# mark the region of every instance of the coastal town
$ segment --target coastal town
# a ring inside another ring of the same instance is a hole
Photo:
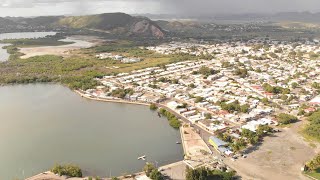
[[[289,43],[263,39],[257,39],[252,41],[217,44],[203,44],[174,42],[152,47],[140,47],[162,54],[188,53],[199,57],[198,61],[185,61],[137,70],[127,73],[121,73],[96,79],[102,84],[96,88],[78,92],[83,96],[90,99],[106,101],[148,105],[154,110],[158,109],[158,115],[168,117],[168,112],[177,118],[181,122],[177,123],[170,120],[170,125],[176,128],[180,128],[185,155],[184,162],[190,168],[208,167],[212,169],[217,169],[229,172],[236,170],[224,163],[223,159],[236,161],[240,158],[245,159],[248,155],[245,150],[261,142],[265,136],[282,131],[281,127],[292,123],[305,114],[317,111],[320,104],[320,67],[320,48],[317,40],[295,43]],[[212,56],[212,59],[199,59],[204,56]],[[119,58],[111,54],[107,54],[108,58]],[[102,54],[96,56],[104,59]]]
[[[241,180],[320,180],[320,0],[254,0],[221,1],[215,0],[160,0],[94,0],[90,1],[62,0],[5,0],[1,3],[0,20],[0,180]]]

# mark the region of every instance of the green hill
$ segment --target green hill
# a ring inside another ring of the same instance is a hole
[[[124,35],[131,36],[137,36],[150,37],[163,38],[165,35],[164,31],[153,21],[145,17],[136,17],[123,13],[106,13],[104,14],[93,15],[79,16],[46,16],[30,18],[14,17],[0,18],[0,29],[6,27],[10,26],[10,28],[14,29],[14,27],[22,27],[22,29],[26,29],[39,30],[48,30],[58,28],[83,29],[95,30],[104,32]]]
[[[56,25],[66,27],[80,29],[86,28],[87,29],[92,29],[108,31],[112,33],[118,33],[130,35],[151,36],[159,38],[163,38],[165,34],[163,30],[154,22],[147,18],[143,17],[134,17],[127,14],[121,13],[107,13],[105,14],[94,15],[82,16],[78,16],[66,17],[60,18]]]

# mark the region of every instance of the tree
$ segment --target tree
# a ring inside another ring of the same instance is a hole
[[[222,68],[227,68],[233,66],[229,63],[231,62],[225,61],[223,61],[222,64]]]
[[[179,84],[179,80],[178,79],[174,79],[170,82],[173,84]]]
[[[159,108],[155,105],[157,104],[152,103],[151,105],[150,103],[150,110],[153,110],[154,111],[158,109]]]
[[[242,138],[240,139],[239,139],[231,144],[231,147],[233,151],[237,152],[245,148],[247,145],[246,141]]]
[[[283,88],[278,86],[274,86],[276,87],[269,85],[271,84],[265,83],[264,82],[263,87],[266,92],[277,94],[281,94],[279,93],[285,94],[289,94],[290,92],[291,91],[287,88]]]
[[[259,141],[259,136],[256,135],[250,138],[248,138],[250,144],[254,145],[258,143]]]
[[[255,132],[252,131],[247,129],[242,129],[241,132],[241,136],[248,138],[252,138],[256,135]]]
[[[312,82],[312,87],[316,89],[320,89],[320,83],[314,82],[313,84]]]
[[[153,169],[151,173],[150,174],[150,179],[155,180],[163,180],[164,179],[162,174],[157,170],[159,169]]]
[[[198,103],[203,101],[205,99],[203,97],[197,96],[195,100],[195,103]]]
[[[169,121],[169,125],[174,128],[177,129],[179,129],[181,126],[181,122],[176,118],[171,119]]]
[[[248,72],[247,69],[243,68],[245,69],[236,68],[238,69],[235,69],[234,74],[241,77],[242,78],[244,78],[248,76]]]
[[[146,174],[146,176],[153,180],[162,180],[164,179],[162,174],[159,172],[157,168],[155,168],[153,164],[149,163],[148,163],[144,166],[143,170]]]
[[[221,139],[224,141],[231,143],[233,142],[233,138],[229,135],[225,133],[224,132]]]
[[[266,134],[271,133],[273,132],[273,128],[267,125],[259,125],[256,131],[256,132],[259,137],[261,137]]]
[[[288,99],[288,96],[284,94],[281,95],[281,100],[285,101],[286,100]]]
[[[190,83],[188,87],[193,88],[197,87],[194,85],[196,84],[191,83],[191,85]]]
[[[155,168],[153,164],[152,163],[148,163],[144,166],[143,170],[146,174],[147,177],[150,177],[151,173]]]
[[[313,171],[319,168],[320,168],[320,154],[317,155],[317,156],[310,161],[309,162],[308,161],[306,165],[309,171]]]
[[[212,119],[212,115],[210,113],[206,113],[205,116],[206,119]]]
[[[298,121],[298,118],[292,115],[287,114],[283,113],[282,113],[278,115],[277,118],[279,123],[282,124],[290,124],[295,122]]]
[[[264,98],[260,101],[264,104],[268,104],[269,102],[268,98]]]
[[[249,110],[250,106],[247,104],[240,106],[240,112],[245,113],[249,112]]]
[[[291,86],[294,90],[295,89],[299,86],[298,83],[294,82],[291,84]]]
[[[82,177],[82,171],[78,166],[72,165],[55,165],[52,169],[51,171],[56,174],[59,174],[60,176],[65,175],[71,177]]]
[[[176,129],[180,128],[181,127],[181,123],[177,117],[176,119],[176,116],[170,112],[162,108],[159,111],[159,113],[166,117],[167,117],[167,119],[169,122],[170,126],[171,126]]]
[[[186,172],[186,180],[229,180],[233,179],[233,178],[235,174],[234,172],[225,172],[217,170],[211,170],[207,168],[203,167],[195,169],[193,169],[187,168]]]
[[[308,117],[308,121],[310,121],[310,122],[309,126],[308,124],[304,131],[306,134],[320,141],[320,110],[317,111],[313,113],[312,114],[312,115]]]
[[[183,103],[182,105],[177,106],[177,108],[186,108],[188,104],[187,103]]]
[[[229,112],[233,112],[236,111],[244,113],[247,113],[249,110],[250,106],[248,104],[240,105],[239,101],[235,101],[231,103],[220,102],[219,104],[223,110],[225,110]]]

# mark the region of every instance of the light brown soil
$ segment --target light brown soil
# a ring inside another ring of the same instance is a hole
[[[57,46],[46,46],[38,47],[24,48],[20,48],[20,52],[24,54],[25,55],[21,56],[22,59],[26,59],[31,57],[45,55],[53,55],[64,56],[69,56],[71,55],[73,50],[76,50],[84,48],[88,48],[96,45],[102,42],[102,40],[96,37],[90,36],[74,36],[67,38],[67,41],[74,41],[75,43],[67,45]]]
[[[282,129],[282,132],[275,134],[275,137],[266,137],[262,145],[253,150],[253,152],[249,153],[247,158],[240,158],[234,162],[229,159],[225,160],[228,165],[237,170],[238,174],[243,177],[242,179],[246,180],[250,179],[259,180],[296,180],[309,179],[301,174],[301,169],[305,163],[314,157],[319,149],[310,146],[308,142],[305,142],[302,136],[298,132],[302,122],[299,122],[290,128],[286,128]]]

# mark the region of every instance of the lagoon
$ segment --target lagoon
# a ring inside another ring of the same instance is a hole
[[[146,162],[137,160],[138,156],[146,155],[149,162],[157,162],[159,166],[175,162],[183,159],[183,151],[181,146],[175,143],[180,140],[179,131],[172,129],[165,118],[160,118],[145,106],[100,102],[84,99],[66,87],[50,84],[33,84],[29,85],[17,85],[0,87],[0,160],[0,179],[25,178],[50,169],[56,163],[72,163],[80,166],[84,171],[86,175],[97,175],[101,177],[117,176],[126,173],[133,173],[141,170]]]
[[[43,38],[47,36],[51,36],[56,35],[56,32],[22,32],[20,33],[6,33],[0,34],[0,42],[1,40],[10,39],[30,39],[39,38]],[[9,44],[4,44],[0,43],[0,62],[2,62],[7,61],[10,55],[11,54],[8,54],[6,49],[3,49],[4,46],[11,45]]]

